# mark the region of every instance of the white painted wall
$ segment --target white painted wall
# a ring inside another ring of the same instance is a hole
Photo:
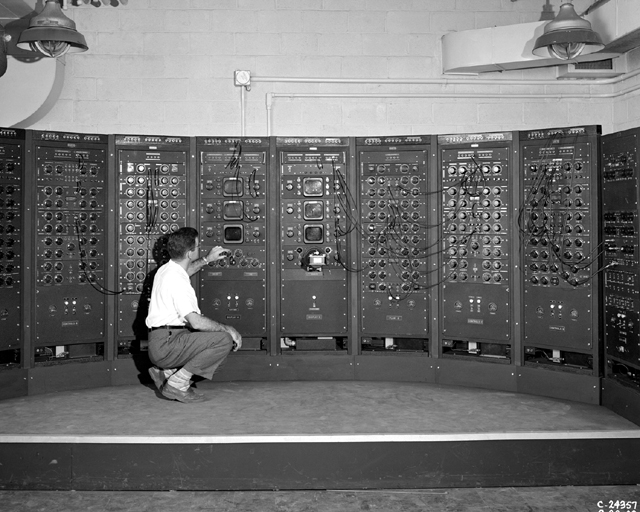
[[[446,32],[537,21],[547,0],[131,0],[124,6],[70,6],[66,14],[75,20],[90,48],[86,53],[66,56],[66,81],[57,105],[31,129],[125,134],[206,135],[239,135],[241,128],[241,90],[233,84],[234,69],[249,69],[255,77],[289,77],[399,79],[441,78],[441,38]],[[619,99],[589,97],[576,99],[572,94],[596,95],[628,86],[593,86],[588,83],[540,85],[532,81],[521,85],[500,84],[499,79],[555,79],[555,68],[489,74],[478,77],[496,79],[496,83],[480,84],[472,76],[462,85],[406,84],[287,83],[256,81],[246,96],[246,135],[267,135],[267,93],[304,93],[377,94],[381,97],[276,97],[271,104],[271,135],[350,135],[423,134],[527,129],[582,124],[602,124],[604,133],[640,125],[638,93]],[[383,94],[438,94],[442,97],[390,98]],[[593,0],[573,0],[578,12],[584,11]],[[549,0],[556,13],[563,0]]]

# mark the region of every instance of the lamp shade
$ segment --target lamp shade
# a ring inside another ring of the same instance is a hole
[[[588,21],[578,16],[572,4],[567,3],[560,5],[560,10],[556,18],[545,25],[543,35],[536,40],[534,45],[533,54],[542,57],[550,56],[565,60],[572,59],[582,54],[594,53],[604,48],[601,38],[596,32],[592,30],[591,25]]]
[[[42,12],[31,19],[29,27],[20,34],[17,46],[22,49],[37,51],[49,57],[58,57],[68,52],[85,52],[88,48],[84,36],[76,31],[76,26],[74,22],[64,15],[57,0],[47,0]]]

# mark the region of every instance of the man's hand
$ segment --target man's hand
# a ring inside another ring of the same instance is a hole
[[[217,261],[226,257],[231,253],[228,250],[221,246],[217,246],[212,248],[205,258],[208,262],[212,262]]]
[[[227,327],[227,331],[231,336],[234,342],[233,351],[235,351],[239,350],[242,346],[242,338],[238,331],[234,328],[230,326],[225,326]]]

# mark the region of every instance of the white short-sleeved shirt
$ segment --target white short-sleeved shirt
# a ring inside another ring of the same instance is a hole
[[[185,316],[192,312],[200,314],[196,294],[191,284],[188,273],[178,264],[171,260],[159,268],[154,279],[146,324],[148,328],[169,325],[182,325],[186,323]]]

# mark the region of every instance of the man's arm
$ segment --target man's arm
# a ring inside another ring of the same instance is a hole
[[[186,315],[186,319],[194,330],[212,332],[226,332],[230,334],[235,344],[234,351],[238,350],[242,345],[242,337],[236,329],[232,327],[215,321],[203,315],[193,312]]]
[[[189,263],[187,270],[188,275],[190,277],[199,271],[206,266],[208,266],[209,262],[205,257],[202,257]]]
[[[189,263],[187,270],[189,277],[196,273],[206,266],[210,263],[225,258],[230,252],[223,247],[217,246],[210,250],[207,256],[202,257]]]

